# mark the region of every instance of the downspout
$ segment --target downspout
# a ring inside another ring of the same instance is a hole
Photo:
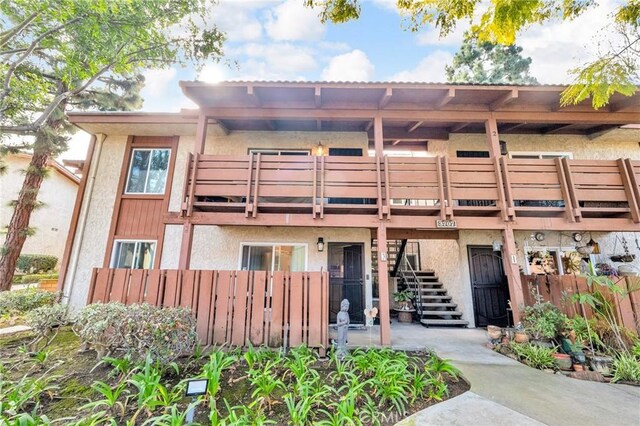
[[[76,238],[78,243],[76,249],[72,254],[71,264],[69,270],[69,275],[66,281],[70,284],[64,287],[63,297],[68,303],[71,299],[75,283],[75,278],[79,259],[83,242],[87,219],[93,192],[94,185],[101,158],[101,151],[105,140],[107,136],[104,134],[96,134],[97,142],[94,153],[95,159],[92,164],[91,171],[87,184],[87,190],[85,194],[87,202],[83,204],[78,224],[78,232]]]

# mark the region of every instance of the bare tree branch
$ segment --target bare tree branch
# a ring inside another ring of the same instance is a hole
[[[22,22],[16,26],[4,32],[0,33],[0,47],[3,46],[9,42],[11,38],[17,36],[25,28],[29,25],[36,19],[40,12],[34,12]]]

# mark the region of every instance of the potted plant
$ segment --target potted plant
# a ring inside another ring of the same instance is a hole
[[[514,337],[514,341],[517,343],[525,343],[529,342],[529,335],[522,324],[523,323],[518,323],[515,328]]]
[[[396,303],[400,304],[400,307],[395,309],[398,311],[398,318],[400,322],[408,323],[412,322],[412,314],[415,310],[411,302],[414,296],[413,292],[409,289],[405,289],[405,290],[394,293],[393,297]]]
[[[534,342],[550,347],[552,346],[551,340],[555,338],[563,331],[566,317],[556,306],[549,302],[542,302],[538,300],[533,306],[527,306],[522,308],[521,322],[524,327],[530,334]]]

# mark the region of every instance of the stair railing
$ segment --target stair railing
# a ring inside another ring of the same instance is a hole
[[[405,252],[402,258],[402,263],[401,276],[408,284],[410,279],[413,281],[416,291],[416,302],[415,307],[418,314],[421,319],[422,317],[422,287],[418,278],[410,263],[407,257]]]

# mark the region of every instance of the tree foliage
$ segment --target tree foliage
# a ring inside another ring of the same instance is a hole
[[[480,0],[396,0],[397,9],[409,19],[411,31],[417,31],[428,25],[434,25],[443,37],[451,33],[461,21],[471,23],[471,35],[479,41],[510,45],[515,43],[518,35],[521,31],[534,25],[542,25],[552,21],[578,19],[583,12],[596,5],[596,0],[492,0],[488,3]],[[637,33],[640,26],[640,0],[629,0],[619,3],[612,17],[603,17],[603,27],[610,20],[608,28],[619,27],[625,36],[621,46],[609,46],[597,55],[596,59],[570,71],[573,81],[562,97],[562,104],[576,104],[590,97],[594,107],[598,108],[606,104],[612,94],[617,92],[629,96],[635,92],[640,70],[640,38]],[[322,21],[343,22],[359,18],[361,0],[305,0],[305,4],[312,4],[321,9],[320,16]]]
[[[503,45],[490,42],[481,42],[466,33],[462,46],[454,56],[452,64],[445,67],[448,82],[483,84],[538,84],[537,80],[528,73],[531,62],[531,58],[525,58],[521,57],[522,48],[516,45]]]

